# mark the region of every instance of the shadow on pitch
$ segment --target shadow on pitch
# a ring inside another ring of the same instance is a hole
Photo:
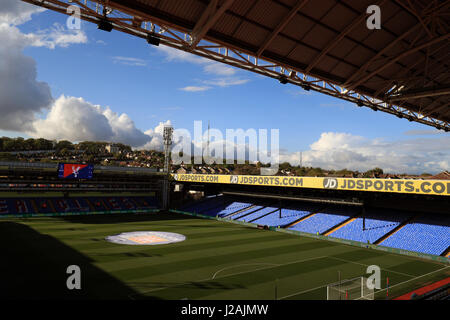
[[[201,282],[197,282],[193,282],[177,283],[169,282],[171,283],[161,282],[139,282],[135,283],[131,282],[130,284],[141,289],[153,289],[176,288],[183,289],[181,288],[190,289],[201,289],[208,290],[206,289],[219,290],[227,290],[242,289],[247,288],[240,284],[225,284],[218,282],[206,282],[208,281]]]
[[[134,290],[94,265],[92,260],[53,237],[40,233],[26,225],[14,222],[0,222],[0,253],[1,257],[0,270],[0,281],[1,285],[0,296],[1,300],[10,299],[93,299],[129,299],[129,296],[137,294]],[[81,290],[71,290],[67,289],[66,281],[69,276],[66,272],[69,265],[78,265],[81,270]]]
[[[70,216],[55,216],[51,218],[62,220],[73,223],[88,224],[113,224],[135,222],[169,221],[182,220],[195,219],[199,218],[173,213],[162,212],[160,213],[132,214],[129,213],[123,214],[118,213],[106,214],[76,215]]]
[[[223,291],[227,290],[246,289],[247,287],[240,284],[227,284],[216,281],[200,281],[194,282],[176,283],[153,282],[135,283],[130,284],[139,289],[143,294],[138,296],[133,296],[133,299],[140,300],[155,300],[157,295],[162,294],[167,299],[178,299],[179,296],[194,296],[198,298]]]

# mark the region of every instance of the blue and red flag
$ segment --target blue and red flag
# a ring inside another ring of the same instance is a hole
[[[74,164],[60,163],[58,167],[58,177],[60,178],[79,179],[91,179],[93,175],[93,165],[89,164]]]

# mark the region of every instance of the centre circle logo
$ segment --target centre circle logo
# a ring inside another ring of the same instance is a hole
[[[118,244],[135,245],[156,245],[174,243],[183,241],[187,238],[185,236],[180,234],[168,232],[144,231],[139,231],[135,232],[128,232],[110,236],[106,237],[105,239],[110,242]]]

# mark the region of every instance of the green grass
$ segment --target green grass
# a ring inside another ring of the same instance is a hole
[[[196,218],[175,214],[124,215],[37,218],[0,220],[0,278],[3,289],[0,294],[4,298],[83,298],[150,299],[274,299],[276,294],[278,299],[326,299],[326,285],[337,281],[339,271],[343,280],[364,275],[368,265],[377,264],[382,270],[382,288],[386,286],[386,276],[390,279],[389,297],[397,296],[450,275],[450,267],[439,263],[415,258],[272,231],[260,230],[230,223]],[[179,243],[155,246],[131,246],[114,244],[103,240],[106,236],[123,232],[140,230],[177,232],[185,235],[188,239]],[[82,291],[71,291],[66,289],[66,267],[73,264],[80,266],[82,275]],[[382,299],[386,297],[386,290],[381,290],[376,297]]]

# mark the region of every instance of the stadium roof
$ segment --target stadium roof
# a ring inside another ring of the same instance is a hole
[[[354,102],[356,106],[365,106],[448,131],[450,127],[450,20],[450,1],[424,0],[411,1],[407,0],[248,0],[244,1],[232,0],[94,0],[22,0],[66,14],[73,13],[66,8],[71,5],[80,6],[82,19],[96,23],[103,21],[102,29],[110,23],[114,29],[140,37],[155,45],[163,44],[277,79],[282,83],[289,83]],[[381,12],[381,29],[368,29],[366,22],[373,12],[367,10],[370,5],[378,5]]]

